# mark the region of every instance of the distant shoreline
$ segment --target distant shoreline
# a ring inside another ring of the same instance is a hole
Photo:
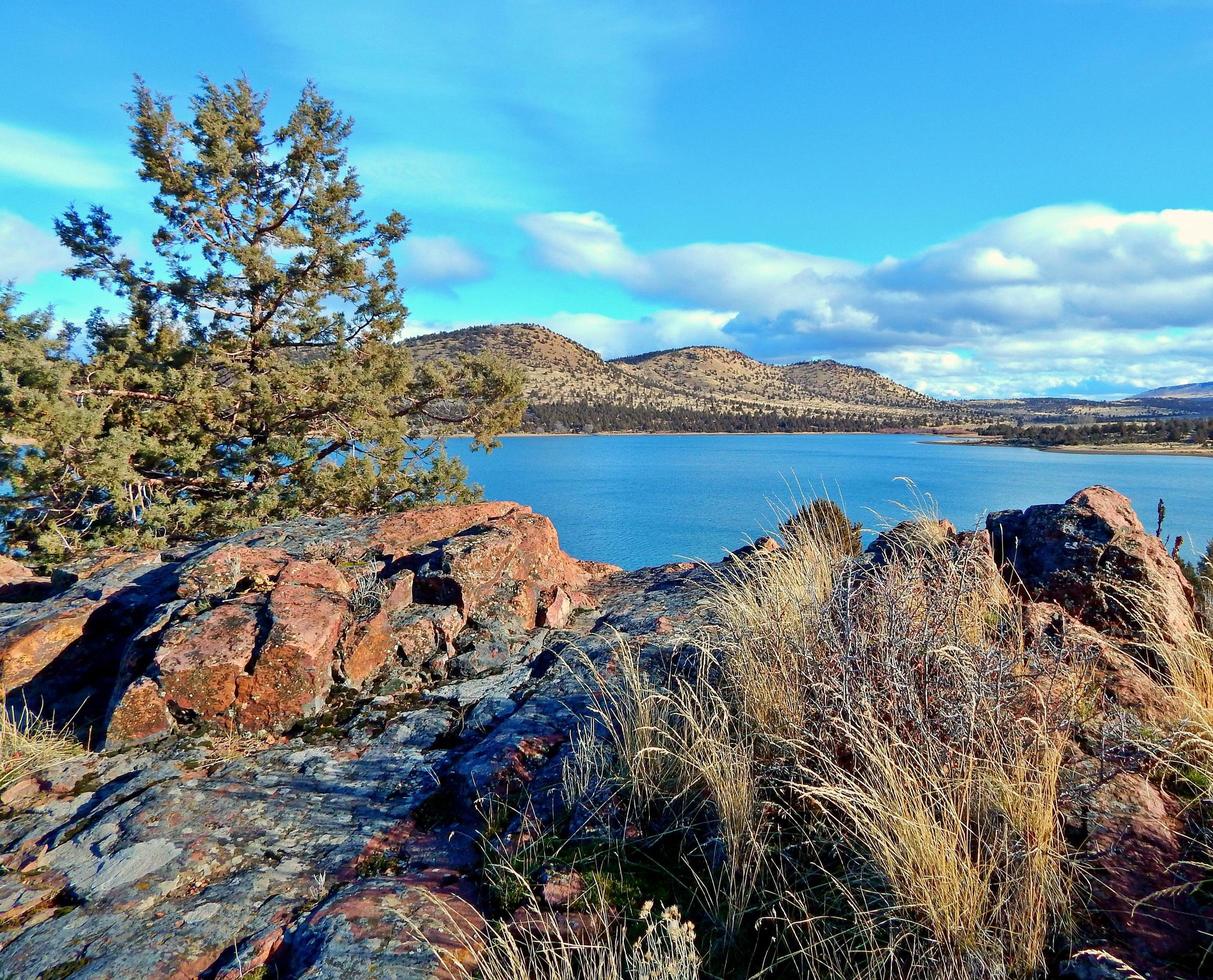
[[[1126,443],[1095,446],[1041,446],[1023,445],[998,439],[961,437],[952,439],[942,438],[936,441],[944,445],[998,446],[1030,449],[1043,452],[1092,455],[1157,456],[1173,456],[1203,458],[1213,458],[1213,449],[1154,443]]]
[[[898,428],[874,430],[822,430],[743,432],[717,431],[658,431],[636,430],[604,430],[591,433],[571,432],[556,433],[548,432],[515,432],[502,434],[499,438],[588,437],[599,436],[717,436],[721,435],[742,436],[796,435],[801,436],[884,435],[931,435],[960,438],[975,437],[976,433],[968,429],[949,431],[931,428]]]

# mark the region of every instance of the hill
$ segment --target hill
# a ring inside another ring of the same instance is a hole
[[[1144,392],[1135,397],[1146,399],[1156,398],[1163,399],[1213,399],[1213,381],[1206,381],[1180,385],[1160,387]]]
[[[606,361],[590,349],[535,323],[477,326],[410,339],[406,345],[421,359],[465,353],[493,352],[513,362],[525,372],[528,409],[526,427],[533,431],[815,431],[918,427],[961,422],[973,415],[963,407],[937,401],[869,370],[826,360],[783,366],[758,361],[738,351],[719,347],[691,347],[659,351]]]
[[[824,396],[843,402],[861,400],[868,404],[905,408],[930,409],[937,408],[941,403],[927,395],[893,381],[871,369],[842,363],[830,359],[794,363],[782,369],[786,376],[799,386],[813,390]]]

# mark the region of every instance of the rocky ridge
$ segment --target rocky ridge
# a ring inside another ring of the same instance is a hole
[[[479,798],[525,794],[539,814],[561,811],[562,768],[598,677],[609,674],[620,636],[641,648],[650,664],[675,663],[682,636],[711,622],[710,568],[685,563],[628,573],[566,556],[548,519],[514,503],[489,503],[414,511],[367,521],[303,521],[251,532],[201,547],[156,554],[111,554],[59,571],[52,581],[6,566],[0,586],[36,582],[0,606],[0,672],[9,709],[28,704],[73,724],[100,752],[83,755],[7,785],[0,797],[0,977],[242,977],[263,966],[277,977],[430,977],[439,969],[429,944],[444,941],[444,915],[473,919],[488,912],[478,878]],[[1143,725],[1167,716],[1167,693],[1137,651],[1140,624],[1120,616],[1111,592],[1128,580],[1158,596],[1168,631],[1195,628],[1191,595],[1160,542],[1146,533],[1123,497],[1095,486],[1060,504],[992,515],[982,533],[993,579],[1021,596],[1025,641],[1056,653],[1103,711],[1128,711]],[[1185,882],[1188,813],[1183,800],[1133,768],[1108,769],[1094,747],[1077,740],[1071,766],[1087,780],[1067,811],[1067,834],[1098,885],[1084,938],[1110,953],[1074,957],[1071,974],[1113,957],[1152,977],[1194,975],[1199,926],[1213,911],[1196,892],[1155,893]],[[729,560],[761,561],[774,542],[762,542]]]

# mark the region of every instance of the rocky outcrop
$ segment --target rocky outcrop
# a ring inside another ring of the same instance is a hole
[[[1013,572],[1012,583],[1035,599],[1057,603],[1078,620],[1113,638],[1143,641],[1153,631],[1164,641],[1173,641],[1196,628],[1194,592],[1160,539],[1146,532],[1127,498],[1106,487],[1095,486],[1079,491],[1062,505],[1038,505],[1022,511],[1005,511],[990,515],[986,522],[998,560]]]
[[[0,605],[0,672],[9,706],[30,702],[63,720],[75,714],[83,736],[107,748],[57,765],[5,788],[0,802],[0,977],[244,977],[431,977],[440,973],[430,944],[448,942],[452,917],[473,927],[491,908],[479,880],[482,797],[527,802],[539,835],[548,816],[578,804],[561,796],[571,737],[591,716],[588,691],[612,673],[619,641],[633,644],[661,670],[675,670],[686,653],[680,638],[712,624],[704,589],[720,571],[689,563],[625,573],[566,556],[549,521],[516,504],[491,503],[422,510],[365,521],[300,521],[164,554],[106,555],[59,574],[49,599]],[[1110,596],[1122,572],[1156,592],[1180,630],[1189,596],[1129,509],[1100,487],[1060,505],[992,516],[988,534],[907,526],[871,549],[867,562],[892,561],[893,548],[926,547],[943,562],[965,555],[977,591],[1020,596],[1015,608],[1024,645],[1043,654],[1039,698],[1085,698],[1087,717],[1127,717],[1137,726],[1161,726],[1173,706],[1138,650],[1141,622],[1122,616]],[[1095,895],[1072,958],[1057,966],[1077,977],[1116,963],[1150,977],[1193,975],[1194,926],[1212,911],[1177,870],[1188,855],[1192,811],[1136,759],[1119,757],[1081,724],[1068,747],[1065,830]],[[569,909],[590,882],[557,868],[542,879],[542,898],[552,910]],[[731,572],[771,558],[773,541],[729,558]]]
[[[114,746],[157,739],[180,727],[230,727],[240,732],[281,732],[323,711],[335,687],[362,689],[387,670],[406,686],[444,677],[449,663],[463,661],[477,670],[508,659],[540,621],[564,624],[577,604],[587,605],[586,585],[612,570],[580,562],[564,554],[549,520],[513,503],[489,503],[421,509],[370,521],[303,522],[256,531],[186,553],[102,556],[70,574],[73,581],[63,592],[38,604],[8,605],[0,622],[0,674],[8,705],[31,704],[50,717],[74,719],[90,743]],[[491,630],[500,649],[492,656],[478,640]],[[455,642],[467,628],[476,634],[457,651]]]
[[[126,664],[143,665],[114,698],[106,735],[124,750],[88,755],[42,773],[4,808],[0,829],[0,977],[242,977],[261,967],[278,977],[429,977],[439,969],[429,945],[446,941],[451,917],[476,916],[480,797],[489,791],[551,793],[559,786],[570,737],[585,716],[591,669],[609,671],[619,630],[643,644],[660,617],[682,630],[697,622],[706,572],[676,568],[623,575],[558,554],[551,526],[522,507],[497,506],[361,525],[309,525],[270,529],[158,564],[164,575],[142,621],[126,628]],[[334,633],[339,597],[346,625],[330,661],[333,671],[320,712],[304,718],[319,675],[302,670],[276,702],[295,722],[289,734],[240,732],[242,718],[260,730],[265,702],[252,695],[262,663],[320,663]],[[385,586],[376,606],[350,608],[368,566]],[[428,575],[441,579],[440,604],[414,601],[409,583]],[[519,582],[535,590],[537,613],[511,605]],[[418,543],[415,528],[436,529],[448,537]],[[653,634],[654,649],[671,647],[670,636]],[[579,595],[575,610],[552,602]],[[488,619],[495,608],[507,613],[504,625]],[[349,585],[347,599],[326,563]]]

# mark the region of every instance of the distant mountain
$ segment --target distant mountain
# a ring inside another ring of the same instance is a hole
[[[1165,418],[1185,418],[1213,416],[1213,397],[1194,396],[1165,398],[1139,396],[1113,401],[1100,401],[1069,397],[1026,397],[999,399],[971,399],[956,403],[974,412],[991,416],[986,421],[1008,421],[1018,425],[1080,425],[1103,422],[1151,420]]]
[[[1213,399],[1213,381],[1206,381],[1180,385],[1161,387],[1142,392],[1135,398],[1164,398],[1187,399]]]
[[[528,401],[527,427],[536,430],[746,431],[798,431],[916,427],[963,421],[972,415],[966,408],[930,398],[867,369],[825,360],[782,366],[763,363],[732,349],[717,347],[686,347],[605,361],[590,349],[544,327],[532,324],[506,324],[473,327],[410,339],[406,344],[418,358],[449,356],[461,352],[492,352],[513,362],[524,371]]]

